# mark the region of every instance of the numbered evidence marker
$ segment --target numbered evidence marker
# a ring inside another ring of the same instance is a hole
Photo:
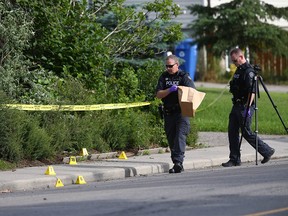
[[[56,175],[56,174],[52,166],[48,166],[47,171],[46,169],[45,175]]]
[[[124,151],[123,150],[119,156],[119,159],[127,159],[127,157]]]
[[[86,184],[86,182],[83,177],[84,176],[78,176],[76,181],[75,184]]]

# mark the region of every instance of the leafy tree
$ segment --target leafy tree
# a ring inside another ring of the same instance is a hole
[[[95,0],[87,7],[87,1],[67,1],[65,0],[55,1],[19,0],[17,1],[34,19],[34,25],[35,35],[32,40],[33,44],[26,52],[30,57],[31,61],[35,62],[43,67],[44,69],[53,71],[60,77],[72,76],[84,82],[87,88],[100,93],[99,101],[107,100],[107,96],[101,93],[111,90],[116,97],[113,86],[108,86],[109,83],[114,84],[120,76],[126,76],[128,70],[123,68],[132,62],[153,57],[159,53],[163,53],[169,44],[181,39],[182,34],[180,30],[180,25],[172,24],[167,25],[168,21],[174,16],[178,15],[180,10],[178,6],[174,4],[172,0],[164,0],[147,3],[141,11],[137,11],[132,7],[125,6],[122,0]],[[137,70],[139,63],[133,68],[128,69],[132,72],[137,79]],[[132,83],[128,82],[124,85],[139,87],[133,84],[133,79],[129,79]],[[124,91],[123,85],[118,89],[120,94]],[[128,98],[132,98],[136,95],[132,93]],[[137,91],[130,88],[130,92]],[[164,43],[167,46],[159,46]]]
[[[155,100],[154,91],[157,80],[163,69],[163,54],[169,46],[181,39],[182,35],[179,24],[170,24],[170,19],[179,13],[179,7],[170,0],[157,0],[147,3],[140,10],[123,4],[125,0],[95,0],[91,1],[79,0],[52,0],[46,1],[40,0],[5,0],[0,2],[0,72],[1,86],[10,97],[18,102],[24,103],[59,104],[85,104],[110,103],[151,100],[153,105],[147,107],[122,110],[110,110],[90,112],[26,112],[14,110],[4,110],[0,116],[2,122],[0,153],[0,158],[13,161],[17,161],[23,158],[34,159],[43,159],[54,155],[65,150],[79,150],[82,146],[100,151],[131,149],[153,145],[167,145],[166,140],[163,134],[163,126],[157,111],[158,100]]]
[[[57,79],[52,72],[45,71],[40,67],[35,68],[35,64],[29,60],[25,54],[25,50],[31,48],[30,40],[33,36],[33,20],[22,8],[15,5],[15,2],[7,0],[0,2],[0,18],[1,22],[0,29],[0,86],[9,97],[20,102],[29,103],[37,103],[45,101],[49,102],[53,96],[52,87],[46,84],[55,82]]]
[[[199,47],[207,46],[213,54],[219,55],[233,47],[238,46],[243,49],[249,46],[249,49],[252,53],[258,51],[270,51],[277,54],[284,55],[288,55],[288,31],[266,22],[270,20],[274,20],[282,18],[288,21],[288,7],[282,8],[278,8],[259,0],[234,0],[232,1],[212,8],[199,5],[188,6],[192,14],[198,16],[194,23],[191,26],[195,40]]]
[[[9,2],[2,2],[1,0],[0,5],[0,68],[0,85],[10,97],[16,98],[20,95],[21,87],[26,80],[26,74],[28,70],[27,65],[27,60],[23,54],[23,50],[29,45],[28,41],[31,36],[31,31],[32,23],[28,16],[19,8],[13,8]]]

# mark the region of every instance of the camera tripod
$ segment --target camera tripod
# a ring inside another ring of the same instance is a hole
[[[256,158],[256,165],[258,165],[258,142],[259,144],[258,135],[258,111],[257,102],[258,98],[260,98],[259,84],[259,80],[269,99],[277,114],[281,122],[284,127],[285,130],[288,134],[288,129],[285,124],[277,108],[277,107],[273,101],[263,81],[263,78],[257,73],[262,70],[261,69],[260,66],[256,65],[253,66],[253,67],[255,75],[254,76],[250,92],[248,101],[250,102],[252,98],[252,94],[255,94],[254,100],[255,120],[255,132],[256,138],[255,142]],[[249,110],[250,109],[246,109],[243,127],[240,128],[243,130],[245,128]],[[239,143],[239,151],[240,149],[243,136],[243,132],[242,130],[241,137]],[[253,90],[255,86],[255,93],[253,93]]]

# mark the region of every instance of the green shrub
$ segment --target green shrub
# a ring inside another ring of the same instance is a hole
[[[191,117],[190,122],[191,127],[189,135],[187,137],[187,145],[191,147],[197,147],[196,145],[198,137],[198,130],[197,125],[194,118],[192,118]]]
[[[172,0],[163,7],[158,7],[161,3],[151,3],[147,12],[152,13],[165,11],[163,19],[155,20],[148,24],[144,16],[131,8],[124,8],[121,4],[115,3],[106,5],[101,11],[86,10],[86,4],[72,4],[66,1],[50,2],[20,0],[12,4],[10,0],[0,4],[0,15],[1,19],[0,34],[0,42],[4,44],[0,49],[1,62],[0,69],[0,87],[12,98],[15,103],[36,104],[69,104],[73,105],[143,101],[149,101],[154,100],[154,89],[158,78],[163,69],[163,62],[156,59],[154,53],[161,53],[167,47],[180,39],[182,35],[179,24],[158,25],[169,20],[172,13],[166,13],[168,9],[175,15],[179,13],[179,8],[172,4]],[[168,145],[164,133],[163,122],[159,117],[157,107],[150,107],[113,110],[73,112],[39,111],[34,112],[3,109],[0,114],[0,158],[5,160],[18,161],[24,158],[33,160],[47,158],[61,153],[66,150],[76,152],[82,148],[93,149],[101,152],[161,146]],[[96,20],[105,20],[111,12],[117,18],[115,23],[120,31],[114,32],[104,23]],[[135,34],[131,34],[124,30],[131,27]]]
[[[104,123],[102,132],[102,136],[103,138],[107,143],[112,151],[119,150],[124,150],[127,143],[129,134],[125,133],[129,127],[129,120],[124,118],[121,114],[124,111],[122,110],[111,112],[111,114],[106,120]],[[117,112],[116,114],[114,113]]]
[[[6,161],[0,160],[0,170],[4,171],[7,170],[12,170],[16,168],[16,164],[15,163],[11,163]]]
[[[27,117],[26,113],[14,110],[10,110],[3,108],[2,109],[0,113],[0,158],[7,161],[16,162],[20,161],[23,157],[23,150],[21,145],[23,141],[23,127],[25,123],[25,120]]]
[[[155,127],[155,117],[149,113],[141,111],[137,109],[131,109],[119,110],[112,112],[110,112],[110,116],[108,116],[103,124],[102,137],[106,142],[109,146],[111,150],[134,150],[140,148],[146,148],[158,146],[162,145],[163,141],[163,127]]]
[[[94,147],[95,131],[99,131],[98,128],[98,122],[96,116],[98,115],[95,113],[86,112],[84,113],[74,113],[73,118],[71,116],[69,124],[70,131],[70,135],[73,149],[77,150],[77,151],[82,149],[83,148],[91,149]]]
[[[161,147],[167,147],[167,139],[164,132],[163,121],[159,116],[158,112],[157,103],[152,103],[151,106],[136,108],[113,110],[93,111],[73,112],[51,111],[44,112],[34,111],[22,111],[2,108],[0,115],[0,142],[0,159],[17,162],[23,159],[37,160],[48,159],[54,156],[59,156],[65,151],[77,153],[83,148],[90,150],[101,152],[116,151],[123,151]],[[197,128],[193,126],[188,138],[187,145],[194,145],[197,135]],[[7,101],[0,101],[3,105]],[[192,121],[191,125],[195,124]]]
[[[55,154],[59,154],[63,151],[71,148],[71,141],[70,143],[71,138],[69,124],[70,113],[60,112],[42,112],[44,113],[39,113],[39,119],[41,116],[41,123],[43,128],[44,128],[51,138],[51,147]]]
[[[128,138],[126,148],[131,149],[136,149],[140,147],[143,148],[148,148],[150,144],[151,130],[152,121],[151,116],[149,113],[138,111],[140,110],[134,109],[136,110],[132,109],[130,110],[125,112],[125,119],[129,120],[129,128],[127,128],[127,132]]]
[[[47,159],[51,157],[54,153],[54,152],[50,145],[51,143],[51,138],[47,133],[44,128],[40,128],[38,122],[32,119],[28,121],[27,120],[26,131],[26,132],[24,136],[23,151],[24,154],[26,159],[35,160]]]

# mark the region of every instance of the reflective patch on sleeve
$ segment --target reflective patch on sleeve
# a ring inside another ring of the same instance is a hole
[[[254,78],[255,75],[254,72],[249,72],[249,76],[250,78]]]

